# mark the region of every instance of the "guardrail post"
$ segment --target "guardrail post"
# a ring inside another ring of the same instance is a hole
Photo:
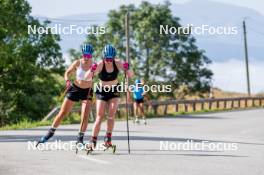
[[[249,100],[245,99],[245,107],[248,107],[248,101]]]
[[[222,102],[223,104],[223,108],[226,110],[229,104],[227,103],[231,102],[231,108],[239,108],[243,107],[245,108],[249,107],[249,102],[253,101],[251,102],[252,106],[258,106],[263,107],[263,103],[264,97],[241,97],[239,98],[231,98],[215,99],[211,99],[189,100],[179,100],[161,101],[157,101],[153,100],[153,102],[151,106],[153,109],[154,114],[157,115],[159,106],[165,106],[164,111],[161,111],[164,115],[168,113],[168,106],[171,105],[175,105],[175,111],[178,112],[183,110],[188,113],[191,107],[193,111],[197,111],[197,103],[201,104],[201,108],[198,108],[202,110],[207,109],[207,102],[210,111],[213,107],[213,103],[216,102],[216,108],[218,109],[222,107]],[[60,108],[56,107],[51,110],[47,116],[44,117],[42,121],[48,120],[52,118],[59,112]],[[121,117],[125,104],[119,104],[117,113],[117,117]],[[130,115],[134,115],[133,105],[129,103],[129,109]],[[82,111],[80,107],[74,107],[71,112],[78,112]],[[94,106],[92,111],[94,116],[95,116],[95,108]],[[146,111],[152,110],[147,108]],[[244,101],[244,106],[243,104]],[[91,117],[92,119],[92,114]]]
[[[119,110],[118,108],[117,113],[117,118],[121,118],[120,108]]]
[[[166,104],[164,110],[163,115],[166,115],[167,113],[168,104],[167,106]]]
[[[212,106],[212,102],[210,100],[209,102],[209,110],[211,110]]]
[[[216,108],[219,109],[219,105],[220,107],[219,102],[219,101],[217,100]]]
[[[188,112],[188,104],[184,104],[184,108],[185,112]]]
[[[228,101],[224,100],[224,109],[228,108],[227,107],[227,102]]]
[[[175,105],[175,112],[178,112],[179,110],[179,106],[177,102]]]
[[[156,105],[153,106],[154,114],[157,115],[157,110],[158,106]]]
[[[252,106],[255,107],[255,101],[256,100],[252,99]]]
[[[201,110],[204,110],[204,102],[202,102],[201,105]]]
[[[196,104],[195,101],[192,105],[193,111],[196,111]]]
[[[231,109],[234,108],[234,100],[232,100],[231,103]]]

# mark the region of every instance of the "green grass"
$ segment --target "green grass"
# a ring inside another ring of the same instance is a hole
[[[52,121],[50,120],[42,122],[40,121],[34,121],[24,120],[16,124],[13,124],[2,127],[0,127],[0,130],[15,130],[22,129],[33,128],[41,126],[50,126],[52,123]],[[230,109],[221,109],[203,110],[192,112],[175,112],[167,114],[165,115],[171,117],[176,117],[180,115],[186,115],[197,114],[206,113],[219,112],[236,110],[237,108],[232,109],[228,108]],[[80,122],[80,117],[78,113],[71,113],[70,115],[63,120],[62,125],[73,124],[79,124]],[[151,118],[164,117],[164,115],[156,114],[153,113],[153,111],[149,112],[146,115],[147,118]],[[116,118],[116,121],[121,121],[125,119],[124,117],[120,118]],[[255,107],[247,107],[249,108],[244,108],[247,109],[255,109]],[[238,110],[243,110],[243,108],[239,108]],[[126,116],[125,114],[121,116]]]
[[[0,130],[14,130],[21,129],[32,128],[42,126],[52,125],[50,124],[53,122],[49,121],[42,122],[40,121],[36,121],[34,122],[25,120],[23,121],[22,121],[18,123],[4,126],[5,127],[0,127]]]
[[[24,120],[15,124],[7,125],[3,127],[0,127],[0,130],[15,130],[22,129],[33,128],[41,126],[50,126],[52,123],[52,121],[50,120],[42,122],[43,121],[36,121]],[[80,117],[77,113],[73,113],[66,117],[62,123],[62,125],[71,124],[79,124],[80,122]]]

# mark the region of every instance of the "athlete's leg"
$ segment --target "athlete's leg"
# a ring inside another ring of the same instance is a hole
[[[144,115],[144,103],[140,103],[138,104],[139,108],[139,112],[141,118],[142,117],[143,119]]]
[[[133,122],[139,123],[139,118],[138,120],[139,114],[139,105],[135,100],[134,105],[134,109],[135,121]]]
[[[112,99],[108,101],[108,111],[107,126],[107,133],[111,133],[114,127],[114,121],[116,112],[118,107],[119,99],[120,98],[112,98]]]
[[[81,120],[79,132],[77,140],[78,143],[83,143],[83,140],[84,134],[86,130],[88,125],[89,115],[91,108],[91,104],[92,104],[91,100],[84,100],[82,101],[81,114]]]
[[[83,100],[82,102],[81,117],[80,132],[85,132],[87,128],[88,124],[89,116],[91,109],[92,104],[91,100]]]
[[[70,111],[71,111],[74,104],[74,101],[71,100],[67,98],[65,98],[63,103],[59,112],[56,116],[53,122],[52,126],[53,128],[57,128],[60,124],[61,122]]]
[[[96,118],[93,129],[92,135],[93,137],[97,137],[99,133],[100,129],[101,123],[105,114],[105,112],[106,102],[102,100],[98,100],[97,98],[96,105]]]
[[[50,139],[54,134],[56,130],[56,129],[60,124],[63,119],[71,110],[74,104],[74,101],[70,100],[67,98],[65,98],[60,110],[60,111],[57,115],[54,120],[51,128],[49,129],[47,134],[40,139],[38,143],[44,143]]]
[[[111,140],[112,136],[112,132],[114,127],[114,122],[115,116],[117,109],[119,101],[119,98],[112,98],[112,99],[108,101],[108,111],[107,126],[107,130],[104,140],[105,143],[103,144],[107,147],[112,146]]]
[[[143,103],[139,103],[140,114],[143,120],[143,122],[146,126],[147,123],[145,118],[144,107],[144,103],[142,102]]]
[[[138,114],[138,106],[136,102],[133,103],[134,109],[134,117],[137,118]]]

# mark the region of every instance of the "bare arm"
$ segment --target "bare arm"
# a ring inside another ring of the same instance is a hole
[[[69,79],[72,74],[73,73],[75,73],[73,72],[77,69],[76,68],[79,64],[79,60],[77,60],[73,62],[70,66],[65,72],[64,77],[65,81],[69,80]]]
[[[115,59],[115,61],[116,65],[119,70],[126,71],[123,66],[123,64],[124,62],[118,59]],[[129,78],[133,77],[134,73],[133,71],[129,69],[130,70],[126,70],[128,71],[126,72]]]
[[[95,71],[93,72],[91,71],[91,67],[85,74],[85,79],[87,80],[91,80],[94,75],[96,75],[102,71],[103,65],[103,61],[100,61],[98,64],[98,65]]]
[[[125,71],[125,69],[123,67],[123,62],[119,59],[115,59],[115,62],[118,69],[119,70]]]

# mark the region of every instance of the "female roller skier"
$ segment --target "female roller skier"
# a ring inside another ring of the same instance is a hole
[[[144,109],[144,98],[146,95],[143,88],[144,83],[145,82],[139,79],[136,79],[135,81],[135,85],[134,85],[132,90],[134,101],[133,106],[134,104],[134,111],[135,119],[135,123],[140,123],[139,118],[140,116],[142,119],[144,124],[146,125],[147,123],[145,118]]]
[[[57,128],[60,124],[63,119],[71,110],[75,102],[81,101],[81,122],[79,132],[77,139],[77,144],[79,143],[83,144],[83,139],[88,123],[88,118],[91,108],[93,92],[91,78],[86,80],[85,74],[88,70],[93,69],[92,65],[92,61],[93,47],[89,44],[84,44],[82,50],[83,58],[77,60],[73,62],[71,66],[67,69],[64,75],[65,82],[67,91],[66,93],[66,97],[63,102],[60,110],[54,120],[51,128],[49,129],[47,134],[41,138],[36,146],[40,143],[44,143],[48,141],[54,134]],[[74,73],[76,73],[76,78],[72,84],[69,77]]]
[[[107,128],[104,140],[104,146],[107,148],[112,147],[111,136],[112,138],[112,133],[114,126],[114,121],[120,97],[120,95],[117,89],[119,84],[118,81],[118,75],[121,70],[126,72],[129,78],[132,76],[132,71],[129,70],[129,64],[120,60],[115,58],[116,56],[116,49],[110,45],[106,45],[103,50],[102,54],[103,60],[99,62],[95,71],[88,71],[85,78],[90,78],[94,75],[98,75],[100,80],[98,88],[96,88],[96,120],[93,127],[92,136],[89,142],[88,147],[88,151],[93,149],[96,145],[97,139],[100,129],[101,123],[105,115],[106,110],[108,115],[107,120]]]

